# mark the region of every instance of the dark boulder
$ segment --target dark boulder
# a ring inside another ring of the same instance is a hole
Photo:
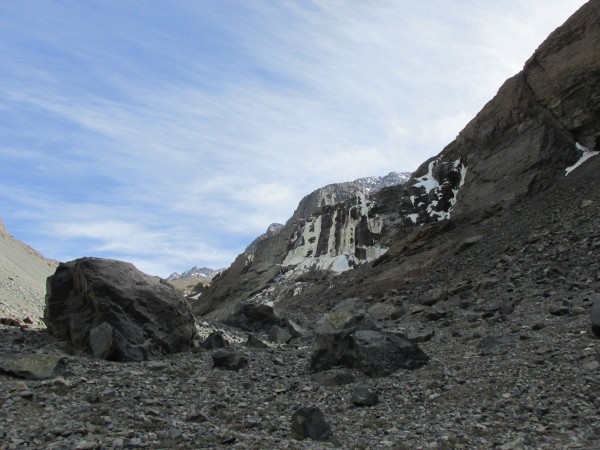
[[[430,358],[415,344],[397,333],[373,330],[356,330],[348,329],[338,332],[320,333],[315,336],[311,358],[310,367],[312,372],[319,372],[341,366],[358,369],[367,375],[376,377],[388,375],[400,369],[416,369],[424,365]]]
[[[333,434],[330,426],[325,420],[322,411],[315,407],[308,407],[304,406],[299,408],[292,414],[291,427],[292,436],[297,439],[305,439],[309,438],[313,440],[322,441],[329,439]]]
[[[88,351],[98,358],[119,361],[141,361],[184,350],[189,347],[196,337],[195,323],[189,304],[181,294],[158,278],[144,274],[128,262],[97,258],[82,258],[66,263],[60,263],[54,275],[48,277],[44,320],[50,333],[56,337]]]
[[[223,331],[218,330],[211,333],[207,338],[200,346],[204,349],[211,350],[225,348],[229,347],[229,343],[223,334]]]
[[[374,406],[379,403],[379,398],[376,392],[372,391],[366,386],[361,385],[356,387],[354,391],[352,396],[351,401],[355,406],[361,407],[365,406],[367,407]]]
[[[217,349],[212,355],[213,363],[213,367],[217,368],[221,368],[227,370],[234,370],[236,371],[248,365],[248,361],[244,356],[234,352],[223,349]]]
[[[402,334],[379,330],[373,320],[366,312],[363,302],[359,299],[348,299],[335,306],[326,317],[318,323],[314,338],[310,364],[310,368],[313,373],[324,371],[340,366],[357,369],[370,376],[386,376],[402,368],[407,369],[416,369],[425,364],[430,358],[414,343],[408,340]]]
[[[263,304],[257,304],[245,302],[240,302],[233,306],[232,312],[221,321],[225,324],[249,332],[269,332],[273,326],[284,326],[283,320],[275,310],[270,306]]]

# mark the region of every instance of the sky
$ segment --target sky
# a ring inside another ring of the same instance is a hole
[[[495,94],[505,79],[519,72],[539,44],[585,2],[577,0],[344,0],[114,0],[0,0],[0,216],[9,232],[49,257],[63,262],[88,255],[132,261],[141,271],[165,277],[193,266],[225,267],[273,222],[286,222],[303,196],[324,185],[397,171],[413,171],[426,159],[439,153]]]

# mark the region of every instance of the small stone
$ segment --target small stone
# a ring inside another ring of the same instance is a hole
[[[406,336],[409,340],[416,342],[426,342],[432,339],[435,334],[435,329],[428,327],[423,329],[417,330],[412,329],[407,331]]]
[[[211,333],[207,338],[200,346],[204,349],[213,350],[218,349],[225,348],[229,347],[229,343],[222,333],[224,331],[218,330]]]
[[[209,420],[208,416],[203,412],[199,410],[198,410],[186,417],[185,421],[199,423],[205,422]]]
[[[221,439],[220,443],[224,445],[227,445],[235,443],[236,439],[236,437],[234,436],[225,436]]]
[[[556,316],[561,316],[568,315],[570,312],[570,308],[564,305],[552,305],[548,310],[549,313]]]
[[[248,418],[244,419],[243,424],[244,428],[249,429],[255,428],[259,427],[261,423],[261,419],[260,418],[250,417],[252,418]]]
[[[94,442],[85,441],[81,441],[75,445],[74,450],[86,450],[93,449],[97,448],[97,444]]]
[[[593,299],[593,303],[590,312],[591,327],[593,332],[596,337],[600,337],[600,295],[596,294]]]
[[[292,414],[291,425],[291,433],[294,438],[301,440],[309,438],[313,440],[322,441],[329,439],[333,434],[330,426],[325,420],[323,414],[319,408],[313,407],[301,406]]]
[[[316,373],[310,376],[312,381],[319,386],[339,386],[355,382],[355,377],[350,371],[342,369],[334,369],[330,370]]]
[[[360,407],[365,406],[369,407],[374,406],[379,402],[378,394],[370,390],[367,386],[357,386],[354,391],[352,396],[351,401],[354,405]]]

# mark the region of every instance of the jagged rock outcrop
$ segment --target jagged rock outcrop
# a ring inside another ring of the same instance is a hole
[[[258,238],[241,254],[236,259],[229,268],[214,278],[210,287],[203,290],[202,297],[195,300],[193,304],[195,313],[203,315],[220,308],[224,309],[237,301],[248,299],[261,292],[277,278],[289,270],[289,265],[298,265],[300,255],[308,253],[313,246],[318,247],[319,259],[314,259],[310,253],[307,262],[300,270],[312,267],[323,269],[348,269],[355,264],[374,259],[386,251],[374,243],[378,225],[377,218],[368,218],[367,193],[374,192],[391,185],[404,182],[408,177],[407,173],[392,172],[384,177],[368,177],[345,183],[332,184],[316,190],[302,199],[292,216],[282,228],[273,223],[264,235]],[[321,241],[315,245],[317,237],[312,235],[316,229],[310,224],[318,224]],[[356,228],[358,239],[353,236]],[[304,242],[305,247],[297,249]],[[306,231],[306,239],[301,241]]]
[[[195,322],[189,304],[175,289],[158,278],[147,275],[136,269],[132,264],[120,261],[97,258],[82,258],[66,263],[61,263],[54,274],[48,278],[44,320],[49,331],[56,337],[88,351],[98,358],[120,361],[141,361],[184,350],[191,345],[196,336]]]
[[[283,224],[276,223],[272,223],[267,229],[267,231],[258,237],[248,245],[244,252],[249,253],[256,251],[259,242],[263,240],[274,236],[281,232],[284,227]]]

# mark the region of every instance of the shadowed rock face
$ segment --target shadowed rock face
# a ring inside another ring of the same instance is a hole
[[[288,287],[298,277],[290,274],[299,269],[328,270],[339,268],[345,263],[348,269],[377,258],[378,275],[361,287],[366,293],[376,288],[382,291],[402,284],[402,279],[417,277],[435,260],[460,250],[461,243],[440,242],[440,237],[455,225],[437,226],[437,222],[453,222],[459,225],[479,222],[549,188],[565,175],[565,169],[579,160],[583,146],[591,152],[600,149],[600,0],[591,0],[550,36],[526,63],[522,71],[505,82],[494,97],[442,152],[423,163],[406,184],[385,188],[372,195],[365,196],[364,207],[352,209],[354,197],[334,205],[326,202],[322,208],[303,217],[296,212],[279,235],[262,242],[250,262],[236,275],[232,273],[228,280],[217,280],[204,299],[206,311],[219,308],[220,302],[250,298],[284,281],[288,283],[287,289],[295,296],[297,291]],[[397,258],[415,254],[411,261],[398,263]],[[306,198],[298,209],[308,214],[307,203]],[[267,292],[262,298],[273,299],[273,294]]]
[[[195,325],[189,304],[173,287],[139,271],[131,263],[97,258],[82,258],[66,263],[61,263],[54,274],[48,278],[44,319],[49,331],[58,338],[90,351],[98,358],[121,361],[139,361],[186,349],[196,336]]]

